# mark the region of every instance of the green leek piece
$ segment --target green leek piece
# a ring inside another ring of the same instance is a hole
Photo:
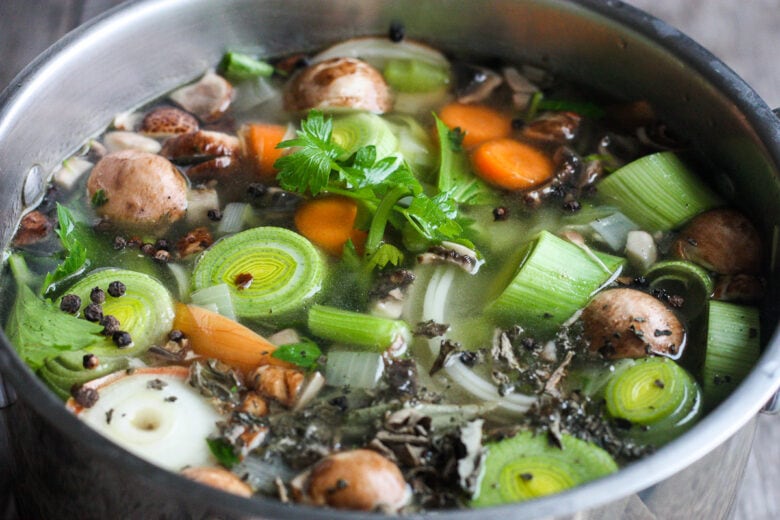
[[[236,320],[235,310],[229,285],[223,283],[203,288],[196,291],[191,294],[191,302],[196,305],[203,307],[209,307],[213,305],[216,312],[232,320]]]
[[[398,141],[389,124],[380,116],[366,112],[357,112],[333,119],[333,127],[330,141],[342,148],[346,153],[338,159],[345,160],[359,149],[366,146],[373,145],[376,150],[376,158],[381,159],[395,153],[398,147]]]
[[[708,317],[707,344],[701,378],[707,407],[712,408],[727,397],[749,373],[760,356],[760,333],[759,313],[756,308],[713,300],[709,302]]]
[[[345,387],[356,388],[373,389],[380,379],[384,371],[384,362],[379,352],[364,352],[330,349],[328,353],[325,368],[325,379],[329,385],[339,388]]]
[[[71,395],[71,388],[75,385],[79,385],[128,367],[128,360],[122,357],[108,358],[99,358],[99,363],[95,368],[89,369],[83,367],[83,356],[87,353],[84,351],[76,351],[72,352],[64,352],[55,358],[47,359],[37,373],[59,397],[66,401]]]
[[[409,327],[403,320],[396,320],[359,313],[322,305],[313,305],[309,312],[308,319],[308,326],[312,333],[318,337],[336,342],[341,344],[359,346],[375,352],[383,352],[392,347],[399,347],[409,342],[411,335]]]
[[[385,79],[390,86],[398,92],[421,93],[436,91],[447,85],[451,81],[448,68],[424,61],[411,59],[391,59],[386,63],[383,73]]]
[[[702,311],[714,290],[714,283],[708,272],[698,265],[691,262],[679,260],[657,262],[644,275],[648,281],[651,289],[663,289],[672,294],[684,296],[684,302],[680,311],[687,319],[693,319]]]
[[[90,302],[90,294],[93,288],[98,287],[106,291],[106,300],[102,305],[103,316],[111,315],[119,320],[121,330],[128,332],[132,339],[132,345],[119,349],[110,336],[89,346],[84,349],[99,357],[134,356],[145,351],[154,343],[162,339],[171,329],[174,316],[174,302],[168,290],[157,280],[149,275],[124,269],[106,268],[92,271],[67,290],[67,294],[76,294],[82,301],[81,314]],[[125,294],[116,298],[107,294],[108,285],[115,281],[122,282],[126,288]]]
[[[623,258],[593,251],[587,252],[580,247],[543,230],[521,252],[522,258],[511,279],[500,294],[488,307],[487,312],[508,324],[518,324],[542,335],[550,336],[579,309],[585,305],[594,291],[615,275],[625,262]]]
[[[268,63],[256,59],[246,54],[235,52],[227,52],[223,57],[220,63],[219,69],[229,80],[236,81],[240,81],[257,77],[267,77],[272,75],[275,70],[273,66]]]
[[[605,391],[606,406],[610,416],[628,421],[632,425],[627,435],[639,442],[657,445],[667,442],[689,428],[695,421],[701,412],[701,391],[697,382],[688,372],[672,360],[664,357],[647,357],[622,367],[614,373],[607,384]]]
[[[527,500],[557,493],[618,471],[617,465],[610,455],[600,447],[565,434],[561,436],[562,449],[552,445],[544,435],[535,435],[531,432],[523,432],[511,438],[495,443],[486,444],[487,455],[484,460],[482,473],[477,491],[470,505],[477,507],[491,506]]]
[[[665,231],[677,228],[695,215],[719,205],[722,201],[703,182],[692,173],[673,152],[660,152],[640,158],[622,167],[598,183],[599,195],[607,199],[605,203],[617,205],[626,216],[648,231]]]
[[[271,226],[250,229],[219,240],[200,256],[194,269],[192,282],[194,291],[225,283],[230,289],[236,315],[245,318],[288,318],[300,311],[319,293],[322,288],[326,264],[319,252],[307,239],[290,230]]]

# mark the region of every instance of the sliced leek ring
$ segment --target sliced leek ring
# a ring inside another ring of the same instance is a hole
[[[545,435],[535,435],[531,432],[522,432],[514,437],[486,445],[487,455],[483,464],[483,470],[478,486],[478,490],[471,504],[476,507],[489,506],[527,500],[556,493],[609,474],[617,470],[617,465],[610,455],[598,446],[564,434],[561,438],[562,449],[551,445]]]
[[[356,112],[333,119],[333,128],[331,138],[332,142],[340,146],[346,153],[339,159],[347,159],[359,149],[372,144],[376,150],[376,158],[380,159],[395,153],[398,147],[398,140],[391,127],[381,116],[367,112]]]
[[[226,284],[232,296],[236,315],[245,318],[267,319],[286,318],[303,309],[322,289],[325,270],[325,263],[319,252],[307,239],[292,231],[276,227],[258,227],[221,239],[201,255],[194,269],[192,282],[194,291],[220,284]]]
[[[124,295],[115,298],[106,293],[106,301],[102,304],[103,316],[112,315],[119,320],[121,330],[129,333],[133,342],[128,346],[120,349],[113,342],[110,336],[84,349],[101,358],[115,356],[135,356],[145,351],[155,342],[159,340],[170,331],[174,316],[174,302],[168,290],[155,278],[139,272],[115,268],[107,268],[93,271],[79,281],[65,292],[78,295],[82,302],[81,313],[90,302],[90,294],[93,288],[99,287],[105,291],[110,283],[117,281],[122,282],[127,287]]]

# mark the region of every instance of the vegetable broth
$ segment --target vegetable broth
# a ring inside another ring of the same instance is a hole
[[[108,129],[63,164],[40,207],[25,218],[7,257],[18,294],[5,326],[20,355],[73,410],[103,434],[152,462],[195,479],[201,467],[222,473],[223,489],[340,508],[410,512],[426,509],[487,506],[546,495],[607,474],[679,436],[734,388],[759,356],[757,306],[762,296],[761,245],[753,226],[692,175],[683,142],[672,137],[645,101],[611,100],[517,62],[488,67],[456,60],[414,42],[378,38],[343,42],[318,54],[265,59],[228,52],[217,70],[144,107],[118,115]],[[177,406],[208,422],[191,428],[198,448],[191,459],[175,448],[184,431]],[[391,484],[355,498],[350,483],[368,478],[340,466],[382,473]],[[723,263],[723,241],[707,239],[714,234],[740,244],[746,258]],[[564,485],[525,458],[559,463],[569,483]],[[584,470],[572,468],[566,454],[593,462]]]

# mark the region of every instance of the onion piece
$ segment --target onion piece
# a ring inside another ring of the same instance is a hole
[[[98,391],[99,399],[92,408],[82,408],[72,397],[65,405],[88,424],[100,433],[136,455],[169,470],[177,471],[186,466],[214,466],[215,462],[204,439],[217,432],[216,423],[221,417],[205,398],[187,383],[189,371],[185,366],[136,369],[131,375],[123,370],[83,385]]]
[[[340,57],[358,58],[365,61],[381,71],[389,60],[398,59],[418,60],[433,65],[443,67],[449,67],[449,62],[445,56],[437,50],[426,45],[406,39],[400,42],[393,42],[386,38],[374,37],[361,37],[344,41],[326,49],[312,58],[312,63],[316,63],[330,59]]]

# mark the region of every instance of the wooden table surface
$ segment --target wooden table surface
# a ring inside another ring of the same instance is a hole
[[[780,107],[780,66],[776,53],[780,47],[780,2],[776,0],[647,0],[630,0],[630,4],[640,7],[677,27],[710,50],[750,83],[771,107]],[[52,42],[76,26],[120,2],[116,0],[0,0],[0,89],[4,88],[21,68]],[[761,416],[754,446],[733,517],[740,520],[772,520],[780,518],[780,416]],[[6,470],[9,466],[4,423],[0,412],[0,516],[5,517],[7,496],[3,491],[8,479]]]

